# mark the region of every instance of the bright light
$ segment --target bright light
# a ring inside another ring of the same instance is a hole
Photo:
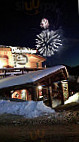
[[[4,63],[0,60],[0,68],[3,68],[4,67]]]
[[[38,86],[38,89],[41,90],[42,88],[42,86]]]
[[[39,96],[40,99],[44,97],[43,96]]]
[[[10,92],[13,93],[15,91],[13,90]]]

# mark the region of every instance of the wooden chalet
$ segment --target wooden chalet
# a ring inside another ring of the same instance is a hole
[[[58,105],[64,104],[64,102],[67,98],[68,100],[68,83],[67,81],[68,77],[68,73],[66,67],[61,65],[60,65],[49,68],[43,69],[44,70],[35,71],[18,76],[8,77],[0,80],[0,95],[5,98],[7,97],[8,98],[24,100],[28,101],[32,100],[37,101],[43,100],[45,104],[54,108],[55,107]]]
[[[36,50],[29,49],[24,47],[12,47],[2,46],[1,44],[0,49],[0,78],[4,78],[11,75],[20,75],[29,71],[34,71],[38,70],[43,69],[42,66],[42,64],[46,59],[43,57],[35,54]],[[35,53],[32,53],[33,52]]]

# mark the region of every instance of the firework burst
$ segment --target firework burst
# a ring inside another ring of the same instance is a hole
[[[59,47],[62,46],[62,42],[61,37],[59,33],[59,30],[55,31],[51,30],[50,32],[49,29],[45,29],[47,30],[43,30],[38,36],[37,34],[36,44],[36,48],[39,52],[41,54],[44,56],[49,56],[54,55],[55,52],[57,52]]]

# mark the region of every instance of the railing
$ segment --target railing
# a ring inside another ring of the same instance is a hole
[[[0,71],[0,78],[4,78],[8,76],[19,75],[21,75],[32,71],[43,70],[45,68],[27,68],[23,67],[25,68],[1,68]]]

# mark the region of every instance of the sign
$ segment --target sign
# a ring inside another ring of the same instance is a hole
[[[28,53],[33,54],[37,52],[37,50],[33,50],[29,48],[23,47],[14,47],[10,46],[12,53]]]
[[[20,54],[14,54],[13,59],[14,57],[14,63],[15,67],[19,65],[26,65],[26,64],[28,61],[28,57],[26,55]]]
[[[13,54],[14,66],[15,67],[25,67],[27,62],[28,62],[28,58],[26,54],[26,53],[33,54],[37,52],[36,50],[33,50],[29,48],[23,47],[14,47],[10,46],[12,54]]]

